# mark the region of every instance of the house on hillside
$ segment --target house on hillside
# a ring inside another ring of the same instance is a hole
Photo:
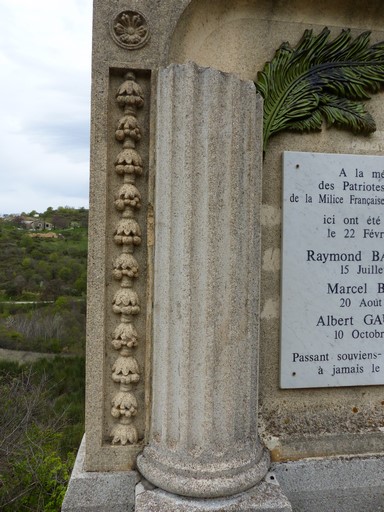
[[[44,219],[36,218],[32,218],[24,217],[21,222],[22,226],[26,229],[28,230],[35,231],[52,230],[54,225],[48,222],[47,223]]]

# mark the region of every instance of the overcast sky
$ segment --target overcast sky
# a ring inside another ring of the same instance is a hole
[[[0,214],[28,212],[34,209],[41,213],[50,206],[55,208],[59,206],[88,207],[90,90],[92,19],[92,0],[0,0]]]

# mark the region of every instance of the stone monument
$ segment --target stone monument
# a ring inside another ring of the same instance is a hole
[[[369,0],[362,6],[343,0],[277,2],[273,0],[162,0],[94,0],[91,178],[87,347],[86,430],[62,510],[67,511],[310,511],[382,511],[384,500],[382,443],[384,434],[384,362],[382,297],[384,290],[381,206],[384,200],[383,147],[384,105],[381,93],[373,96],[368,107],[378,127],[368,138],[333,128],[307,134],[282,131],[270,138],[263,151],[263,99],[252,82],[285,40],[295,46],[307,28],[320,35],[327,25],[333,38],[349,27],[354,37],[370,29],[371,44],[384,40],[384,15],[379,0]]]

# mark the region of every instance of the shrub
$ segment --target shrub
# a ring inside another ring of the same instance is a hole
[[[57,358],[51,361],[43,360],[30,366],[21,367],[14,363],[0,362],[0,406],[2,413],[0,417],[0,510],[6,512],[54,512],[59,511],[66,490],[77,449],[83,432],[84,388],[84,360],[79,358],[73,360]]]

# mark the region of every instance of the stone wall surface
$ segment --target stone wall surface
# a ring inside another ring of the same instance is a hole
[[[340,512],[382,512],[384,508],[384,491],[383,480],[384,462],[382,457],[358,457],[344,458],[336,458],[310,459],[273,464],[271,469],[276,479],[284,490],[295,512],[305,512],[313,510],[317,512],[327,512],[331,511]]]
[[[270,139],[263,164],[261,324],[260,355],[260,409],[259,413],[260,433],[276,461],[304,457],[382,452],[382,434],[384,405],[381,386],[365,387],[299,390],[279,390],[280,326],[281,188],[283,151],[312,151],[328,153],[382,154],[384,147],[384,95],[380,93],[373,96],[367,105],[377,124],[377,131],[368,137],[360,136],[333,128],[319,133],[302,135],[285,132]],[[180,62],[193,60],[199,64],[235,73],[242,78],[253,80],[283,41],[295,46],[306,28],[318,33],[327,25],[334,37],[345,28],[351,28],[354,36],[369,29],[372,43],[384,41],[384,14],[380,1],[372,0],[362,4],[346,0],[335,2],[330,0],[285,2],[264,0],[258,1],[214,0],[208,4],[201,0],[196,0],[187,7],[174,33],[169,57],[171,61]]]

